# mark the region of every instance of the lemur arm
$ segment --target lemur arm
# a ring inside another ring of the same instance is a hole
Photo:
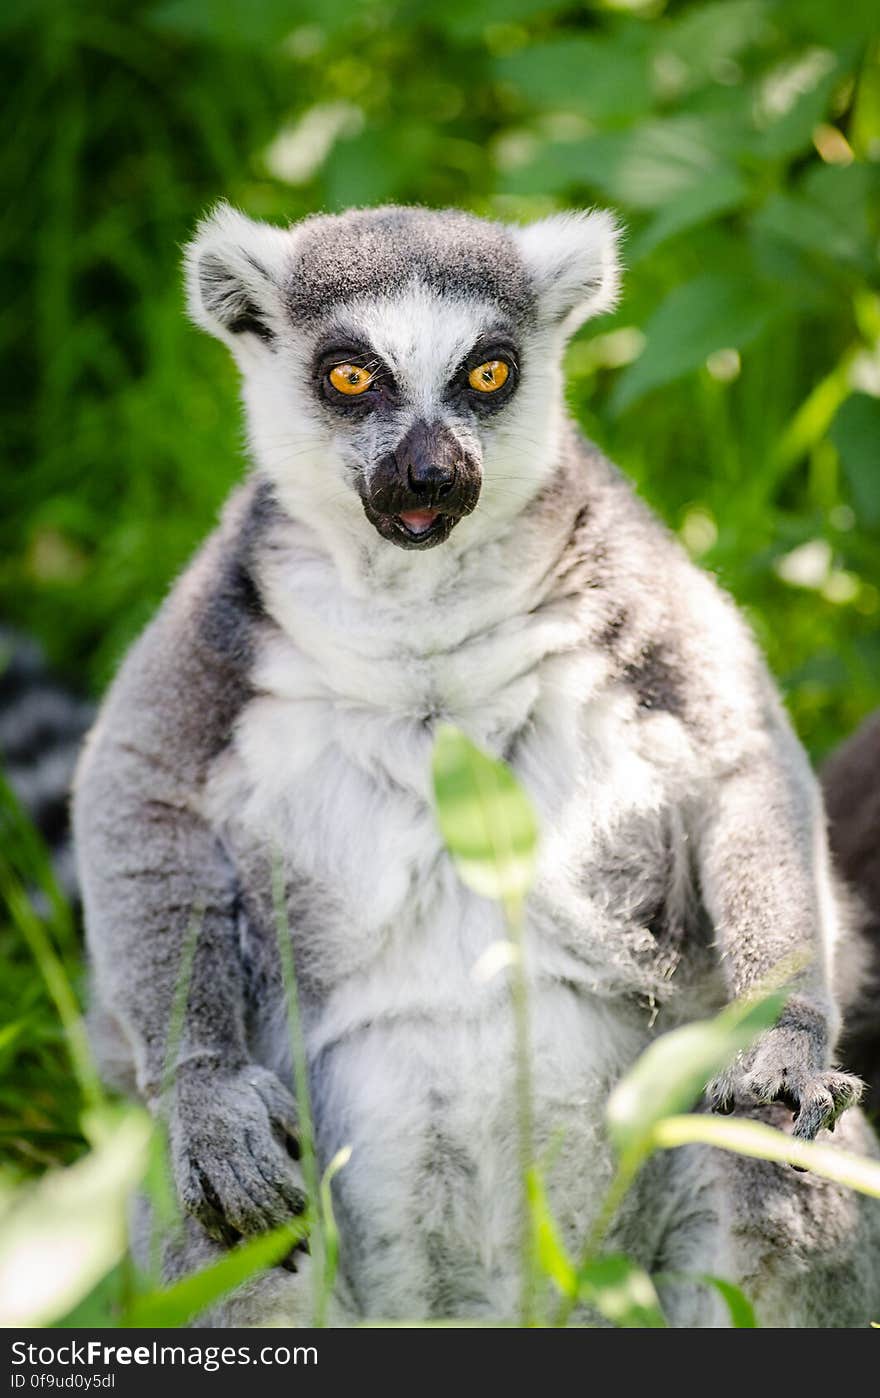
[[[209,760],[227,740],[246,693],[248,619],[217,562],[227,551],[214,538],[128,657],[89,740],[75,784],[74,819],[89,944],[99,1002],[111,1011],[130,1047],[139,1092],[154,1110],[159,1106],[166,1063],[173,1052],[174,1092],[170,1129],[173,1162],[181,1201],[215,1236],[227,1241],[274,1225],[304,1207],[288,1150],[295,1149],[296,1111],[289,1093],[276,1076],[249,1059],[245,1028],[243,971],[237,946],[236,877],[200,807]],[[187,998],[179,1045],[168,1044],[175,993],[182,982]],[[185,967],[189,929],[195,937],[191,968]]]
[[[90,954],[99,1001],[112,1009],[132,1053],[138,1092],[149,1105],[157,1107],[166,1067],[202,1066],[234,1071],[246,1062],[241,970],[236,944],[234,875],[226,859],[165,756],[140,750],[135,741],[112,730],[106,732],[95,733],[79,773],[76,794],[76,828]],[[174,995],[186,996],[177,1045],[169,1042]]]
[[[828,982],[828,963],[835,915],[822,807],[818,789],[802,753],[780,715],[765,743],[760,743],[711,788],[697,841],[699,876],[704,904],[714,925],[720,962],[731,999],[750,992],[778,968],[795,989],[779,1021],[736,1066],[710,1086],[710,1094],[718,1110],[730,1110],[736,1101],[782,1102],[796,1113],[794,1133],[810,1140],[861,1095],[859,1080],[829,1069],[840,1020]]]

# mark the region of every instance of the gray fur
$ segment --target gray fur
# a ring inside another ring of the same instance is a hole
[[[391,295],[410,279],[417,278],[444,297],[479,297],[491,300],[503,314],[520,323],[528,319],[536,302],[535,290],[508,229],[458,210],[447,210],[440,214],[417,208],[391,207],[353,211],[344,218],[318,215],[300,225],[302,237],[284,289],[285,303],[294,324],[303,324],[319,318],[339,304],[364,295]]]
[[[201,926],[177,1071],[172,1156],[184,1206],[215,1241],[261,1230],[299,1205],[289,1051],[272,900],[273,854],[281,863],[298,974],[321,1168],[346,1144],[353,1154],[333,1185],[341,1237],[340,1316],[509,1318],[516,1313],[520,1225],[512,1028],[507,980],[484,969],[503,928],[496,908],[463,889],[440,842],[430,796],[430,751],[437,722],[451,720],[510,763],[535,800],[546,837],[526,924],[537,1151],[549,1157],[549,1198],[568,1246],[580,1247],[613,1166],[602,1117],[609,1090],[656,1034],[753,989],[786,958],[800,954],[795,993],[783,1019],[714,1090],[718,1104],[750,1111],[775,1100],[798,1134],[811,1139],[858,1097],[858,1082],[831,1068],[839,1019],[829,982],[840,917],[830,879],[819,793],[751,637],[729,600],[688,559],[615,469],[562,416],[560,362],[566,333],[614,296],[613,224],[595,215],[505,231],[453,213],[379,210],[272,231],[224,210],[202,228],[189,256],[192,314],[232,348],[242,368],[256,470],[117,676],[81,764],[74,808],[104,1064],[155,1106],[163,1072],[169,1011],[193,909]],[[655,1161],[624,1208],[613,1239],[647,1265],[747,1280],[771,1324],[864,1324],[880,1306],[876,1207],[792,1173],[695,1150]],[[398,547],[360,504],[416,421],[467,453],[479,498],[428,551]],[[352,415],[313,377],[314,354],[330,322],[375,348],[396,384]],[[490,416],[449,380],[499,320],[520,314],[516,391]],[[252,1287],[216,1319],[304,1317],[308,1266]],[[719,1323],[716,1301],[687,1284],[667,1300],[675,1324]],[[168,1253],[169,1275],[199,1264],[215,1247],[194,1223]],[[273,342],[224,313],[252,300]],[[204,299],[204,261],[227,277],[222,299]],[[842,1134],[862,1131],[854,1110]]]

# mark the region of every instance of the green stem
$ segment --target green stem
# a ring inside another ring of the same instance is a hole
[[[589,1262],[601,1251],[609,1230],[620,1207],[646,1157],[644,1152],[638,1151],[622,1156],[590,1229],[577,1271],[579,1276]],[[556,1327],[565,1327],[579,1296],[575,1293],[564,1298],[557,1312]]]
[[[521,1323],[525,1328],[533,1324],[535,1297],[535,1243],[528,1184],[533,1161],[533,1105],[531,1077],[528,995],[524,942],[524,908],[521,898],[509,898],[504,901],[504,912],[511,942],[515,949],[510,979],[514,1026],[515,1081],[518,1138],[518,1149],[522,1195]]]
[[[105,1100],[99,1077],[93,1062],[84,1022],[74,990],[63,964],[51,943],[43,924],[32,908],[30,901],[12,870],[4,862],[0,874],[4,896],[14,922],[23,936],[40,971],[63,1027],[71,1063],[84,1104],[89,1111],[101,1108]]]

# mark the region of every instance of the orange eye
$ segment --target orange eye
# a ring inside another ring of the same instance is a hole
[[[329,373],[329,379],[334,388],[345,395],[359,395],[368,389],[373,379],[373,375],[366,369],[352,364],[344,363],[333,367]]]
[[[473,389],[483,393],[492,393],[501,388],[507,380],[509,375],[509,366],[502,360],[491,360],[480,365],[471,370],[468,376],[468,382]]]

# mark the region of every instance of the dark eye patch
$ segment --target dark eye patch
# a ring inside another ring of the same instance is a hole
[[[476,412],[486,415],[498,410],[509,400],[516,388],[520,374],[520,352],[516,340],[507,331],[500,330],[482,334],[462,361],[450,380],[446,396],[448,402],[465,402]],[[468,380],[469,372],[490,360],[502,360],[508,367],[508,378],[500,388],[491,393],[481,393],[470,386]]]
[[[370,410],[379,401],[396,397],[397,387],[389,366],[369,345],[364,342],[343,338],[333,338],[320,343],[313,359],[311,375],[314,388],[320,399],[339,411],[361,413]],[[361,394],[347,396],[334,389],[328,378],[331,368],[344,363],[365,369],[374,376],[370,388]]]

